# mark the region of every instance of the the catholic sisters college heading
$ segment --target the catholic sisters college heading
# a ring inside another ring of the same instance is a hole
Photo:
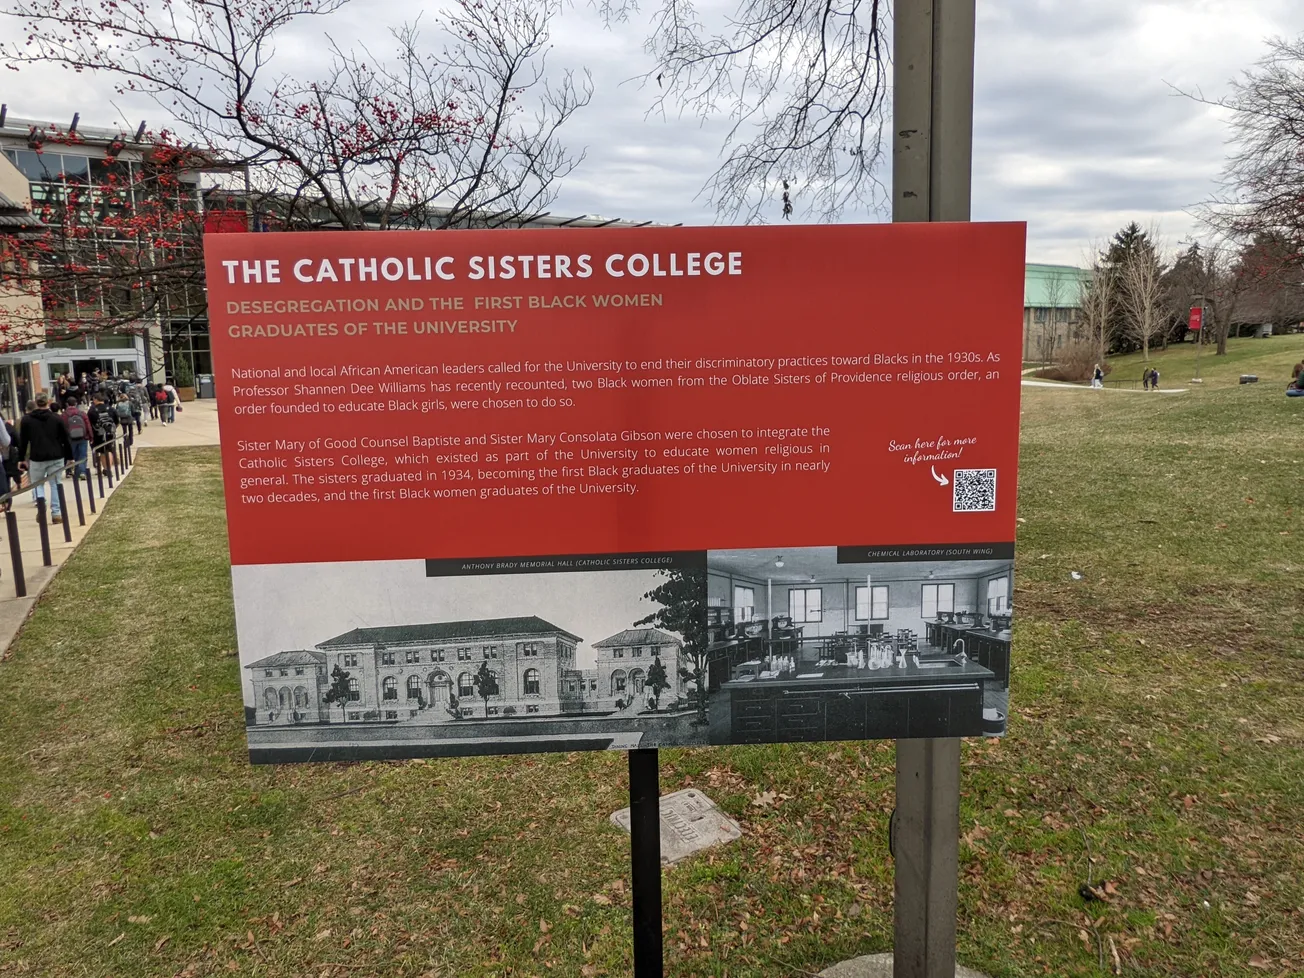
[[[1017,459],[1024,227],[1016,224],[212,235],[206,253],[243,692],[251,758],[260,762],[845,739],[1001,735],[1008,713]]]

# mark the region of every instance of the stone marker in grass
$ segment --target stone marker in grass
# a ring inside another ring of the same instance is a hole
[[[690,788],[662,796],[660,800],[660,845],[662,861],[669,864],[676,863],[696,851],[739,838],[742,834],[739,824],[727,816],[707,797],[699,791]],[[630,808],[625,808],[611,814],[611,821],[628,833],[630,829]]]

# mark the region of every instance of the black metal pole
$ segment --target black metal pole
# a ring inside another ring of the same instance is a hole
[[[21,598],[27,594],[18,527],[16,514],[11,509],[5,513],[5,518],[11,558],[15,579],[15,589],[16,597]]]
[[[35,499],[38,526],[44,566],[52,566],[52,558],[50,547],[46,511],[46,502],[43,496]]]
[[[80,527],[85,525],[85,516],[83,503],[80,488],[81,480],[75,464],[72,470],[72,483]]]
[[[116,450],[116,442],[108,442],[109,450],[112,455],[112,460],[104,466],[109,488],[114,488],[114,478],[117,461]]]
[[[66,543],[72,543],[72,537],[70,519],[66,499],[66,493],[60,476],[56,483],[56,490],[60,504],[60,512],[62,520],[63,535]]]
[[[87,489],[87,495],[90,511],[94,515],[96,512],[95,494],[89,464],[85,469],[85,478]]]
[[[98,451],[94,453],[96,473],[99,487],[99,495],[101,499],[105,499],[104,476],[104,471],[105,467],[102,456],[102,452]]]
[[[634,978],[663,978],[662,913],[658,753],[657,749],[641,748],[628,751],[630,791],[633,941]]]

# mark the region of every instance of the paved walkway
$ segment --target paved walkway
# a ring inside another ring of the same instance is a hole
[[[1061,382],[1023,379],[1021,382],[1023,386],[1083,391],[1100,390],[1116,393],[1146,393],[1173,394],[1189,392],[1187,388],[1162,388],[1157,391],[1147,391],[1143,389],[1112,387],[1094,388],[1077,384]]]
[[[17,597],[7,532],[0,516],[0,661],[4,657],[39,596],[104,511],[121,482],[116,479],[113,490],[104,482],[105,499],[100,499],[96,482],[96,515],[91,515],[85,496],[85,481],[81,483],[85,525],[79,525],[71,480],[65,480],[64,485],[68,505],[66,514],[72,538],[71,542],[65,542],[63,525],[48,524],[52,566],[44,567],[34,500],[30,492],[23,492],[14,502],[27,595],[22,598]],[[186,404],[175,425],[152,422],[135,438],[135,451],[155,448],[218,445],[216,402],[210,399]]]

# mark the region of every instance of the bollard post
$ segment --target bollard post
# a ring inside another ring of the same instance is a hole
[[[96,474],[99,487],[99,495],[102,500],[105,495],[103,469],[101,455],[98,451],[94,453]]]
[[[96,514],[96,508],[94,488],[91,476],[89,465],[85,469],[85,477],[87,496],[91,514]]]
[[[104,466],[105,473],[110,491],[114,486],[114,475],[116,467],[116,445],[114,445],[114,456],[112,462]]]
[[[52,558],[50,548],[46,511],[46,500],[42,497],[36,497],[35,501],[37,512],[37,519],[44,567],[52,566]]]
[[[70,519],[66,499],[66,493],[60,476],[56,483],[56,491],[58,495],[62,520],[63,535],[66,543],[72,543],[72,537]]]
[[[80,487],[81,483],[81,478],[77,470],[75,463],[72,472],[72,483],[79,522],[79,526],[85,526],[85,517],[83,504]]]
[[[12,565],[15,579],[15,593],[17,598],[24,598],[27,594],[19,534],[16,514],[11,509],[5,513],[5,519]]]

